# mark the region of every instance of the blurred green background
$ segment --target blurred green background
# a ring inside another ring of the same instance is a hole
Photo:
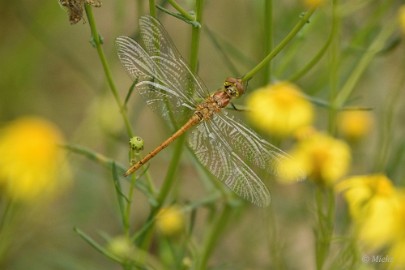
[[[98,56],[90,41],[89,24],[83,21],[71,26],[66,11],[57,1],[1,0],[0,7],[0,124],[24,115],[39,115],[57,124],[63,132],[68,143],[83,145],[127,165],[127,141],[118,109],[108,88]],[[111,173],[100,166],[78,155],[70,154],[74,177],[72,186],[45,208],[32,209],[21,222],[20,234],[11,250],[3,269],[120,269],[120,267],[100,255],[72,231],[76,225],[100,241],[97,231],[105,231],[112,235],[120,235],[120,224]],[[313,192],[310,185],[303,182],[286,187],[271,182],[272,210],[247,205],[231,221],[211,260],[217,269],[265,269],[275,259],[268,253],[279,254],[288,269],[314,269],[311,209]],[[400,43],[401,35],[399,29],[390,38],[384,48],[369,65],[356,86],[349,105],[371,108],[376,117],[374,129],[354,151],[353,173],[366,173],[378,170],[389,170],[390,176],[401,186],[404,182],[404,172],[398,169],[398,162],[403,165],[404,133],[403,85],[404,79],[404,45]],[[199,74],[210,90],[219,88],[226,76],[241,76],[258,63],[266,54],[263,42],[263,1],[237,0],[207,1],[204,6],[203,27],[199,57]],[[385,23],[395,17],[399,1],[342,1],[339,31],[341,57],[336,71],[342,85]],[[138,16],[149,12],[147,0],[141,6],[135,1],[105,0],[101,8],[93,9],[98,28],[104,40],[103,46],[121,97],[125,96],[132,82],[119,62],[113,40],[120,35],[132,35],[138,32]],[[330,5],[326,4],[317,11],[309,23],[286,49],[281,52],[273,62],[273,80],[287,79],[305,65],[324,45],[331,29]],[[136,134],[146,139],[145,153],[151,150],[169,135],[170,131],[160,118],[146,106],[136,93],[129,102],[129,115]],[[185,150],[174,193],[182,201],[200,198],[205,194],[196,169]],[[274,1],[274,44],[278,43],[293,27],[305,9],[299,1]],[[327,101],[330,63],[327,52],[323,59],[296,83],[308,94]],[[160,19],[184,58],[188,60],[191,26],[160,12]],[[170,147],[151,161],[150,170],[158,186],[164,177],[171,151]],[[134,225],[140,227],[146,217],[149,209],[146,198],[138,191],[134,201]],[[249,91],[268,83],[268,78],[261,71],[249,84]],[[318,107],[317,123],[319,130],[326,130],[327,110]],[[390,145],[387,157],[379,161],[382,140],[386,140]],[[224,52],[235,65],[236,75],[223,56]],[[193,9],[193,1],[179,1],[183,6]],[[268,220],[277,223],[277,232],[273,232]],[[216,45],[206,28],[210,29],[221,48]],[[281,242],[274,245],[280,250],[274,250],[269,239]],[[197,223],[196,235],[205,228]],[[203,208],[197,222],[207,214]]]

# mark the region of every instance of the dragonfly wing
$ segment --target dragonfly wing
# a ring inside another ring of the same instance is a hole
[[[278,166],[284,162],[291,161],[291,157],[281,150],[269,143],[232,116],[220,111],[211,119],[201,123],[190,135],[188,141],[191,148],[195,153],[200,162],[207,168],[217,177],[232,189],[235,193],[260,206],[265,206],[269,204],[270,200],[270,195],[268,189],[259,178],[269,176],[269,174],[278,175]],[[305,177],[304,172],[296,180],[300,180]]]
[[[169,60],[164,62],[156,63],[153,59],[139,44],[129,37],[121,36],[116,39],[116,42],[119,59],[132,78],[137,81],[136,88],[146,101],[146,103],[161,114],[166,119],[180,124],[184,122],[185,118],[190,117],[197,104],[194,99],[181,89],[181,84],[177,83],[175,79],[177,76],[172,64]]]
[[[270,202],[270,194],[267,188],[252,169],[242,158],[238,153],[234,151],[234,144],[231,137],[221,135],[228,130],[222,131],[219,130],[222,120],[218,120],[218,115],[214,115],[213,119],[203,122],[190,132],[188,139],[189,146],[194,152],[200,162],[214,175],[223,182],[237,194],[251,202],[259,206],[267,206]]]
[[[190,96],[195,96],[199,99],[204,99],[210,95],[208,90],[200,78],[196,75],[192,73],[185,61],[176,48],[174,44],[166,31],[159,21],[150,16],[142,16],[139,21],[142,40],[145,46],[145,49],[155,62],[170,63],[170,68],[175,72],[168,79],[181,90],[185,92]]]
[[[221,112],[216,115],[212,122],[213,127],[220,137],[224,138],[225,140],[229,141],[230,146],[237,155],[241,157],[253,168],[258,172],[266,172],[276,176],[280,176],[278,172],[281,164],[288,161],[291,161],[291,157],[286,153],[268,142],[241,122],[225,112]],[[297,181],[304,179],[305,175],[302,171],[300,174],[297,167]]]

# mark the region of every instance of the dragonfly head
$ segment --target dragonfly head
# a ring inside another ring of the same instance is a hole
[[[245,92],[245,87],[241,79],[237,79],[232,77],[229,77],[225,80],[224,85],[225,90],[230,97],[235,98],[239,97],[241,95]]]

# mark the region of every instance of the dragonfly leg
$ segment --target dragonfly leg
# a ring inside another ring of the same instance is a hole
[[[248,109],[244,109],[236,107],[236,105],[234,103],[230,102],[231,105],[234,110],[240,112],[248,112],[249,110]]]

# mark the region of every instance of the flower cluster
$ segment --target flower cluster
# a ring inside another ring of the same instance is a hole
[[[298,142],[289,153],[288,157],[277,163],[277,172],[282,182],[294,182],[303,175],[320,185],[328,187],[342,193],[347,202],[358,242],[365,252],[384,251],[391,258],[392,266],[402,270],[405,265],[405,204],[405,191],[394,187],[390,179],[383,175],[371,175],[351,177],[339,182],[348,172],[351,162],[351,151],[349,145],[343,140],[318,131],[312,127],[313,110],[311,105],[299,92],[299,88],[287,82],[281,82],[255,91],[247,102],[251,111],[250,118],[253,124],[265,131],[280,136],[289,136],[294,135]],[[372,112],[363,110],[348,110],[339,112],[336,123],[338,134],[349,142],[355,142],[359,141],[368,135],[372,129],[374,122]],[[403,18],[405,18],[405,9],[403,9]]]
[[[314,111],[312,104],[306,100],[298,87],[288,82],[279,82],[267,87],[256,90],[249,98],[247,104],[251,112],[249,116],[253,124],[272,135],[283,136],[297,135],[299,141],[292,151],[290,151],[291,159],[284,159],[278,163],[276,169],[281,180],[285,182],[292,182],[297,179],[301,179],[304,174],[312,179],[323,184],[330,185],[345,175],[348,170],[351,159],[350,148],[345,142],[334,138],[326,134],[318,132],[311,126],[313,121]]]
[[[349,178],[341,182],[336,186],[336,190],[342,193],[348,204],[350,213],[353,220],[357,238],[367,252],[375,252],[383,249],[388,251],[387,255],[392,259],[392,266],[402,270],[405,265],[405,229],[405,190],[395,188],[390,180],[384,175],[379,174],[375,175],[356,176]]]

